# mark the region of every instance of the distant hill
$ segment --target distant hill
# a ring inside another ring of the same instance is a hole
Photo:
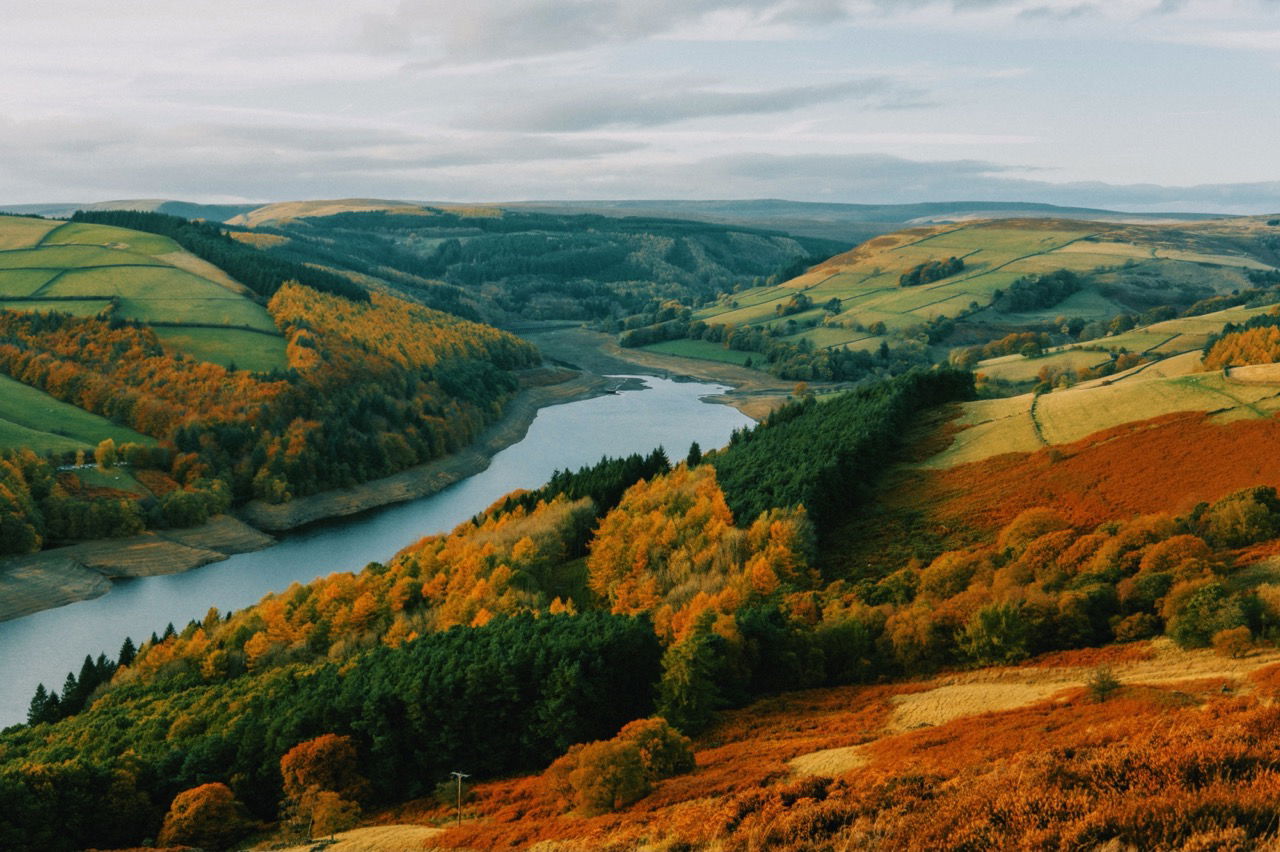
[[[494,322],[525,320],[605,319],[651,311],[667,300],[696,305],[735,289],[783,281],[809,265],[855,243],[795,236],[775,230],[674,219],[550,213],[471,206],[418,206],[402,202],[352,199],[272,204],[232,219],[233,236],[263,247],[271,255],[342,272],[365,284],[379,282],[437,309]]]
[[[591,213],[610,216],[659,216],[776,229],[797,235],[858,242],[876,235],[896,230],[903,224],[927,224],[1001,218],[1053,218],[1116,222],[1175,222],[1220,218],[1213,214],[1159,213],[1130,213],[1103,209],[1066,207],[1036,203],[977,201],[935,202],[912,204],[856,204],[800,202],[777,199],[745,199],[712,201],[654,200],[586,201],[536,201],[498,204],[502,208],[534,210],[551,213]]]
[[[857,379],[872,370],[904,368],[944,357],[949,348],[984,343],[1012,333],[1043,332],[1053,344],[1090,340],[1188,313],[1205,313],[1245,302],[1251,289],[1280,284],[1280,229],[1257,217],[1171,224],[1130,224],[1030,217],[930,225],[880,235],[781,284],[738,291],[680,317],[656,315],[648,328],[632,322],[622,338],[623,345],[671,348],[671,341],[685,341],[718,349],[754,353],[754,361],[787,379]],[[1069,335],[1060,328],[1059,318],[1071,326]],[[699,354],[686,343],[687,355]]]
[[[344,213],[369,212],[391,212],[409,214],[422,212],[422,205],[412,202],[374,199],[337,199],[333,200],[290,201],[267,204],[241,213],[226,220],[229,225],[252,227],[269,224],[277,224],[295,219],[321,217]]]
[[[203,204],[184,201],[157,199],[134,199],[96,202],[0,205],[0,212],[24,215],[58,218],[67,218],[79,210],[99,211],[104,210],[128,210],[163,213],[189,219],[203,219],[216,222],[224,222],[233,217],[257,208],[259,204]]]

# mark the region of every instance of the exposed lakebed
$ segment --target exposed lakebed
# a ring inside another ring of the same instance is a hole
[[[726,392],[725,386],[644,376],[643,387],[541,409],[523,439],[496,454],[485,470],[428,497],[313,526],[288,534],[273,548],[244,554],[186,573],[119,581],[107,595],[0,623],[0,727],[25,720],[27,704],[38,682],[59,690],[68,671],[78,671],[85,654],[114,656],[126,635],[139,642],[171,622],[179,629],[214,606],[224,612],[249,606],[269,593],[337,571],[355,571],[372,561],[385,561],[400,549],[426,535],[445,531],[481,511],[512,489],[539,487],[556,469],[581,467],[605,456],[619,456],[664,446],[673,460],[682,458],[693,440],[705,449],[725,445],[732,431],[752,421],[731,406],[705,403],[702,398]]]

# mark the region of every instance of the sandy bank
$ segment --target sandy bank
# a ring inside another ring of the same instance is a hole
[[[283,504],[269,504],[255,499],[239,509],[239,517],[255,527],[273,532],[289,530],[318,520],[355,514],[373,508],[428,496],[487,468],[493,455],[523,439],[540,408],[598,396],[612,386],[610,382],[597,375],[542,370],[534,372],[526,381],[526,386],[508,406],[502,420],[490,426],[471,447],[446,457],[350,488],[298,498]]]
[[[225,559],[231,555],[262,549],[274,543],[274,539],[230,516],[220,515],[200,527],[185,530],[151,531],[134,537],[86,542],[24,556],[0,558],[0,622],[66,604],[101,596],[111,589],[110,579],[151,576],[181,572]]]

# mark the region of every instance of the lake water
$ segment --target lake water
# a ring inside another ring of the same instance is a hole
[[[397,551],[425,535],[445,531],[480,512],[510,490],[541,486],[556,469],[575,468],[596,462],[602,457],[646,453],[661,444],[675,461],[684,457],[692,440],[706,449],[724,446],[733,430],[752,422],[731,406],[704,402],[702,398],[726,392],[723,386],[642,376],[645,388],[541,409],[524,439],[496,455],[487,469],[432,496],[317,525],[287,535],[274,548],[238,556],[183,574],[119,581],[108,595],[0,623],[0,727],[25,721],[27,705],[38,683],[59,690],[68,671],[78,671],[85,654],[115,656],[127,635],[139,643],[171,622],[179,629],[214,606],[225,613],[255,603],[266,594],[337,571],[357,570],[372,561],[385,561]]]

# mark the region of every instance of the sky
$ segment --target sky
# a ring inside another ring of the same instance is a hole
[[[0,0],[0,203],[79,202],[127,198],[168,198],[212,202],[358,197],[451,201],[779,198],[823,202],[892,203],[952,200],[1036,201],[1137,211],[1280,212],[1280,0],[464,0],[185,0],[181,3],[127,0]]]

